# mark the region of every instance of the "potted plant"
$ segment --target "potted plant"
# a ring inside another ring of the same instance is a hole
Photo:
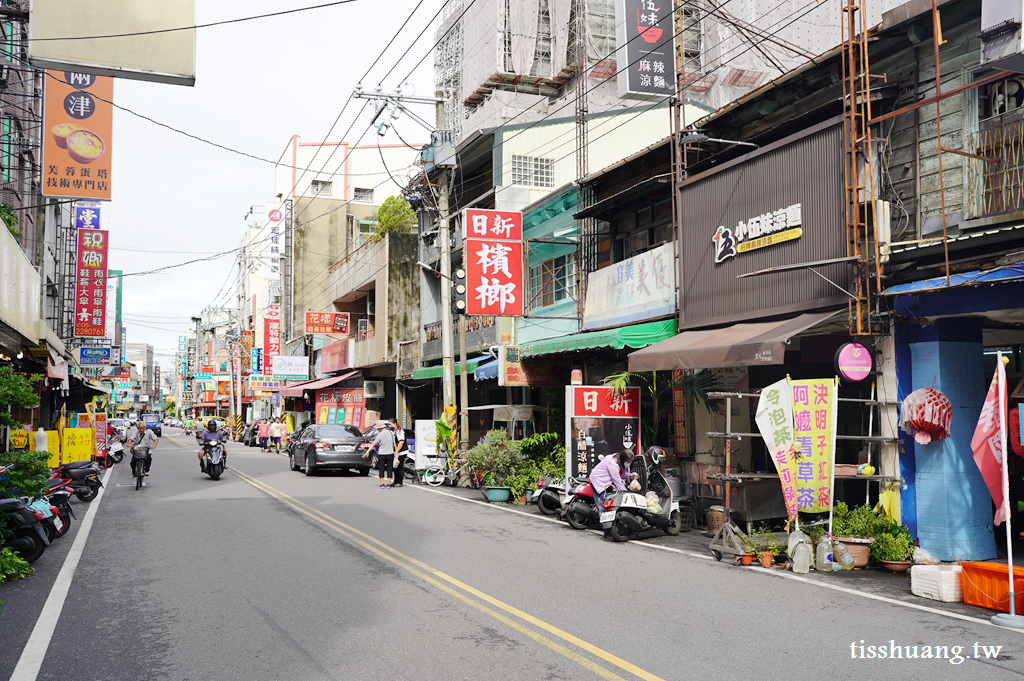
[[[746,536],[741,541],[741,546],[745,552],[740,557],[741,564],[745,566],[750,566],[753,562],[757,553],[757,546],[754,541],[752,536]]]
[[[515,474],[517,466],[522,458],[520,443],[512,440],[503,429],[488,431],[483,441],[475,446],[467,452],[467,462],[470,467],[482,474],[489,502],[507,502],[511,495],[511,487],[507,485],[509,478]]]
[[[879,563],[887,571],[898,573],[906,572],[911,564],[911,558],[914,548],[914,542],[908,528],[897,524],[891,520],[884,520],[879,522],[879,531],[871,547],[871,557]]]
[[[763,526],[750,536],[751,544],[753,550],[762,566],[768,569],[774,563],[776,554],[784,551],[784,548],[778,540],[774,532],[770,531],[766,526]]]
[[[842,501],[834,505],[833,513],[832,532],[833,540],[844,544],[853,558],[855,568],[863,568],[867,566],[871,551],[871,547],[879,526],[879,518],[867,504],[851,509]]]

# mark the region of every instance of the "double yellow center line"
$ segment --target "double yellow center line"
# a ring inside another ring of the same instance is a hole
[[[331,529],[384,560],[397,566],[436,588],[519,632],[604,678],[613,681],[626,681],[623,677],[585,657],[575,650],[560,643],[558,639],[645,681],[662,681],[661,678],[531,615],[486,594],[393,548],[385,543],[259,481],[233,467],[229,470],[241,479],[298,512]],[[524,625],[524,621],[549,635],[541,633]]]

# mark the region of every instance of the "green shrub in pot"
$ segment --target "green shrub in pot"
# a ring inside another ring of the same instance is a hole
[[[483,441],[469,450],[466,457],[469,466],[482,474],[487,485],[499,487],[508,485],[509,478],[515,474],[518,466],[522,460],[521,443],[510,438],[504,429],[488,431]]]

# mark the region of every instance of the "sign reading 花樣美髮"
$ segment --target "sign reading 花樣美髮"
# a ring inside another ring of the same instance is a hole
[[[674,314],[676,310],[675,260],[673,243],[664,245],[589,274],[586,301],[584,309],[583,329],[593,329],[620,325]]]
[[[463,216],[463,223],[465,238],[464,260],[466,272],[466,293],[467,315],[522,316],[524,312],[523,256],[522,235],[522,213],[479,209],[465,209]]]
[[[305,334],[327,334],[331,333],[344,334],[349,334],[349,327],[350,317],[349,313],[335,312],[317,312],[307,311],[305,314]]]
[[[715,243],[715,262],[720,263],[729,257],[779,243],[799,238],[802,234],[801,204],[797,203],[787,207],[739,221],[735,228],[731,229],[723,226],[719,226],[712,238]]]

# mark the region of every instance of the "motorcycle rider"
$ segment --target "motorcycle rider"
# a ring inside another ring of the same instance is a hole
[[[625,491],[627,482],[638,477],[635,473],[629,473],[629,467],[634,458],[634,454],[629,449],[624,449],[616,454],[606,456],[594,468],[589,475],[589,479],[597,508],[599,513],[603,511],[607,495],[605,491],[609,486],[613,487],[618,491]],[[610,538],[610,525],[604,529],[604,538]]]
[[[219,430],[215,419],[210,419],[207,424],[207,430],[199,435],[198,439],[201,445],[198,454],[201,472],[205,472],[203,460],[205,445],[207,443],[224,442],[227,438],[226,432]],[[222,455],[222,460],[226,466],[226,448]]]
[[[146,428],[145,422],[140,420],[128,439],[128,448],[131,453],[137,448],[146,450],[145,462],[144,467],[145,475],[148,476],[151,467],[152,459],[152,453],[159,441],[152,430]]]

